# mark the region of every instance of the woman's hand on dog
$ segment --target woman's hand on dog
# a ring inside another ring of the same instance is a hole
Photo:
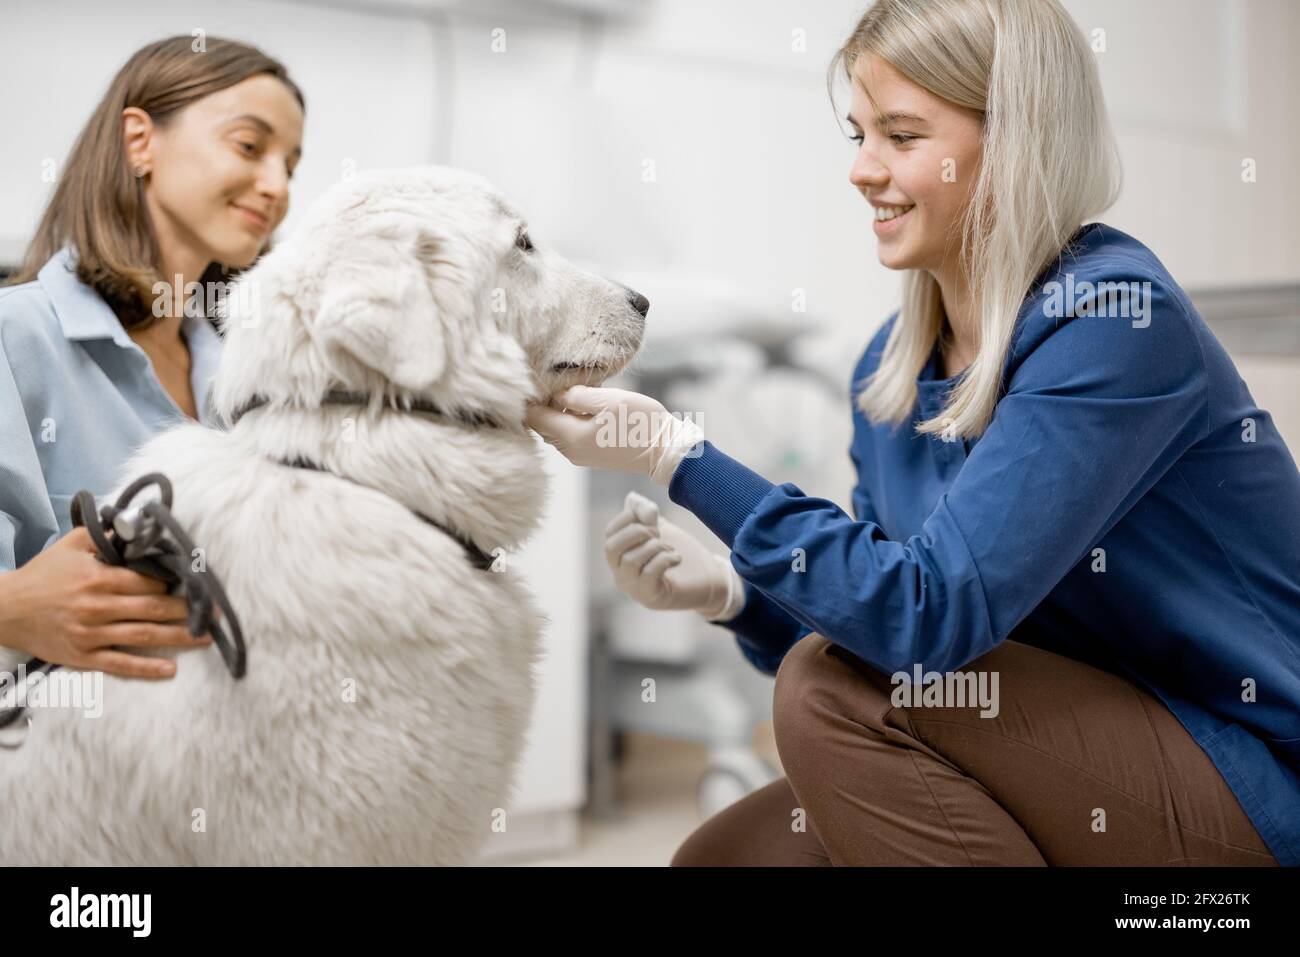
[[[163,678],[175,676],[176,663],[169,659],[131,653],[117,648],[196,647],[212,643],[211,635],[195,639],[186,631],[187,603],[183,597],[169,595],[165,583],[134,571],[102,563],[87,530],[79,526],[37,555],[20,569],[0,576],[4,600],[0,604],[0,642],[53,664],[128,677]]]
[[[658,485],[667,486],[678,464],[704,438],[702,429],[694,422],[673,415],[659,402],[651,397],[621,389],[575,385],[551,398],[549,405],[530,402],[524,422],[574,465],[624,471],[645,475]]]

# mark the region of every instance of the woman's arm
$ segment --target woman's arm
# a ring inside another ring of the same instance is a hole
[[[1121,318],[1084,317],[1060,319],[1029,314],[1013,352],[1019,362],[992,422],[917,536],[893,542],[874,520],[854,521],[831,501],[808,497],[792,483],[775,486],[705,441],[700,456],[684,458],[672,476],[669,497],[693,512],[732,549],[732,563],[742,577],[793,618],[888,673],[922,668],[943,671],[961,667],[1002,641],[1125,512],[1204,431],[1207,412],[1206,374],[1194,327],[1173,292],[1153,280],[1150,324],[1140,328]]]
[[[122,647],[194,647],[211,641],[190,638],[185,622],[188,609],[184,598],[168,595],[164,583],[124,568],[113,568],[99,561],[96,549],[85,528],[77,528],[60,539],[33,435],[29,430],[23,401],[0,339],[0,670],[10,671],[34,657],[57,664],[138,677],[167,677],[176,673],[174,661],[117,650]]]
[[[23,613],[20,606],[18,589],[19,585],[15,571],[2,571],[0,575],[0,672],[13,672],[22,664],[29,660],[31,655],[21,648],[21,636],[16,633],[17,624]]]
[[[786,652],[813,630],[792,616],[773,599],[749,582],[744,583],[744,604],[741,611],[730,620],[714,622],[735,632],[739,649],[747,660],[762,672],[775,675]],[[853,409],[859,386],[878,366],[886,340],[897,317],[896,312],[884,322],[857,362],[849,384],[848,399]],[[864,476],[863,464],[858,457],[856,440],[850,444],[849,453],[857,480],[850,494],[855,521],[879,523]],[[855,410],[856,429],[865,427],[865,422]]]
[[[788,613],[780,604],[746,580],[744,587],[744,604],[740,612],[730,620],[713,622],[735,632],[738,646],[745,658],[759,670],[767,674],[775,675],[786,652],[813,630]],[[850,453],[856,472],[860,477],[851,493],[852,505],[856,522],[879,523],[869,494],[861,478],[862,466],[851,446]]]
[[[812,631],[787,612],[775,601],[750,583],[744,582],[745,602],[740,612],[730,620],[712,622],[735,633],[738,647],[745,658],[759,670],[770,675],[775,675],[783,658],[790,648]]]

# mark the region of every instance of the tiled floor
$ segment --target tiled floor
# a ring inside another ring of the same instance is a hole
[[[508,862],[528,866],[666,866],[679,845],[701,821],[695,802],[696,785],[706,766],[706,751],[701,745],[641,735],[628,735],[619,778],[620,806],[615,820],[594,821],[588,813],[583,816],[579,847],[567,855]],[[780,768],[770,723],[761,725],[755,739],[755,750],[775,768]]]

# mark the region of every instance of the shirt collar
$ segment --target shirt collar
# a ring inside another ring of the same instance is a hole
[[[79,340],[110,338],[119,345],[128,346],[131,341],[124,328],[110,307],[93,287],[79,280],[75,272],[77,257],[74,248],[66,245],[42,267],[37,277],[49,297],[66,339]]]
[[[77,257],[74,247],[65,246],[48,261],[38,273],[38,279],[50,299],[65,337],[70,340],[110,339],[119,346],[143,354],[139,346],[132,340],[112,309],[93,287],[79,280],[75,272]],[[191,382],[199,409],[201,422],[210,417],[209,391],[218,365],[222,342],[219,334],[210,321],[200,316],[188,315],[182,318],[181,328],[191,353]]]
[[[959,376],[942,377],[942,353],[937,339],[930,354],[917,378],[917,383],[919,387],[935,390],[941,390],[951,388],[956,382]]]
[[[200,421],[214,426],[211,393],[219,363],[223,340],[210,321],[202,317],[186,316],[182,321],[182,329],[191,354],[192,365],[191,378],[200,414]]]

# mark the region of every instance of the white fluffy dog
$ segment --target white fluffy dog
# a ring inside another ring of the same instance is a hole
[[[538,441],[522,424],[526,404],[577,382],[599,382],[626,364],[640,345],[647,302],[625,287],[582,272],[529,239],[522,217],[481,178],[439,167],[360,175],[329,190],[307,213],[299,229],[247,273],[222,324],[226,339],[212,397],[226,431],[185,423],[153,437],[123,468],[111,499],[145,472],[163,472],[175,486],[174,516],[204,552],[240,617],[247,646],[247,675],[235,681],[215,646],[177,651],[177,677],[155,682],[104,677],[101,718],[66,709],[28,708],[31,724],[21,748],[0,751],[0,864],[456,864],[472,859],[507,803],[531,708],[541,615],[510,568],[477,568],[457,538],[416,515],[421,513],[496,557],[520,544],[538,524],[546,489]],[[331,389],[365,393],[366,404],[322,404]],[[432,401],[444,414],[411,410],[412,400]],[[304,456],[328,472],[280,464]],[[268,401],[240,414],[259,395]]]

